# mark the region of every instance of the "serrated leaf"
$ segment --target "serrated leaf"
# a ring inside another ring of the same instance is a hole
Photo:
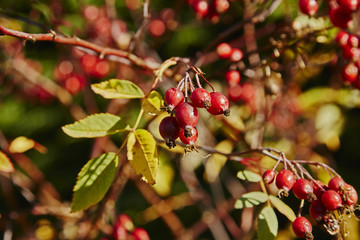
[[[21,136],[16,138],[10,143],[9,147],[9,151],[12,153],[22,153],[34,148],[35,144],[35,141],[31,139],[27,138],[23,136]]]
[[[271,203],[278,211],[284,215],[292,222],[295,220],[296,216],[292,209],[286,204],[281,200],[278,198],[274,196],[270,195],[269,198],[269,199]]]
[[[7,155],[1,151],[0,152],[0,171],[3,172],[9,173],[14,171],[14,169],[13,165]]]
[[[237,173],[237,177],[242,180],[246,180],[250,182],[260,182],[262,179],[262,177],[258,174],[251,171],[245,170],[244,171],[240,171]]]
[[[251,192],[243,194],[240,198],[236,200],[234,207],[237,209],[249,208],[260,204],[265,202],[268,200],[268,196],[266,193],[262,192],[254,191],[256,192]]]
[[[118,162],[118,158],[116,153],[106,153],[99,156],[88,161],[81,170],[79,174],[78,173],[78,178],[73,190],[73,197],[71,209],[72,212],[78,211],[86,209],[95,204],[99,202],[104,196],[110,187],[113,180]]]
[[[130,163],[134,169],[136,173],[142,176],[144,180],[150,184],[155,184],[156,180],[156,175],[159,163],[156,142],[154,138],[151,133],[144,129],[137,129],[136,131],[129,134],[127,145],[127,153],[128,159]]]
[[[100,137],[114,134],[124,130],[124,124],[120,121],[121,119],[120,117],[109,113],[101,113],[99,114],[90,115],[83,119],[75,122],[76,123],[66,125],[62,127],[62,130],[68,135],[75,138],[89,138]]]
[[[277,235],[278,231],[278,222],[277,217],[274,211],[271,207],[267,206],[262,209],[262,210],[259,215],[258,222],[258,228],[257,235],[259,240],[270,240],[274,239]]]
[[[155,115],[159,114],[161,112],[160,109],[164,104],[162,103],[164,102],[161,95],[156,91],[152,90],[149,95],[144,99],[142,103],[142,107],[146,113],[150,114]]]
[[[128,80],[110,79],[111,80],[104,81],[99,83],[91,84],[91,87],[94,92],[102,96],[107,99],[127,99],[142,98],[145,96],[142,90],[135,84]]]

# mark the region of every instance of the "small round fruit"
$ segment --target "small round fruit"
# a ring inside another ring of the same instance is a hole
[[[313,186],[311,182],[306,179],[302,178],[296,181],[292,189],[294,194],[297,198],[306,200],[306,199],[310,198],[310,194],[313,193]]]
[[[211,104],[211,96],[209,92],[206,89],[202,88],[197,88],[191,93],[190,98],[192,102],[193,105],[198,108],[209,108]]]
[[[138,227],[136,228],[135,228],[133,232],[132,233],[132,234],[136,240],[150,240],[150,238],[147,232],[144,228]]]
[[[244,56],[243,52],[239,49],[237,48],[233,48],[231,52],[231,56],[230,57],[231,61],[236,62],[240,61],[243,57]]]
[[[345,205],[352,206],[356,204],[358,199],[358,195],[354,187],[349,184],[345,184],[344,189],[345,190],[342,196],[343,200],[343,204]]]
[[[207,1],[203,0],[195,0],[192,5],[193,8],[197,15],[202,16],[200,17],[205,17],[207,14],[209,10],[209,5]]]
[[[180,130],[179,137],[182,143],[183,142],[185,144],[189,145],[193,145],[196,141],[198,137],[197,127],[196,129],[196,127],[192,127],[191,130],[191,135],[190,137],[186,137],[185,134],[185,130],[183,129]]]
[[[312,239],[312,226],[310,222],[304,217],[297,217],[292,224],[292,228],[296,236],[300,238]]]
[[[291,190],[294,185],[295,181],[295,177],[292,171],[284,169],[279,172],[276,177],[276,185],[278,189],[282,189],[288,192]]]
[[[229,85],[232,86],[239,84],[241,79],[241,75],[240,75],[239,71],[233,70],[226,72],[225,77],[226,80]]]
[[[166,104],[169,108],[170,112],[171,111],[179,105],[179,104],[184,102],[184,96],[181,90],[180,90],[176,88],[171,88],[167,90],[164,97],[164,100]]]
[[[211,105],[208,109],[207,107],[207,111],[213,115],[216,115],[223,114],[227,117],[230,113],[229,106],[229,102],[227,98],[222,93],[218,92],[212,92],[210,93],[211,97]]]
[[[344,10],[349,12],[350,15],[351,13],[351,12],[356,10],[358,8],[359,4],[359,0],[339,0],[338,2],[340,7],[344,9]]]
[[[326,210],[322,203],[320,199],[319,199],[311,202],[309,210],[311,216],[318,221],[320,221],[322,220],[324,215],[326,214]]]
[[[199,118],[197,108],[195,108],[192,104],[187,102],[183,102],[178,105],[175,110],[175,116],[180,127],[183,128],[190,127],[194,127],[197,123]]]
[[[314,16],[317,13],[318,9],[318,4],[317,0],[299,0],[299,8],[301,11],[303,13],[310,16]]]
[[[349,14],[349,12],[340,7],[331,7],[329,13],[329,17],[333,25],[340,28],[346,29],[351,25],[352,19],[352,14]]]
[[[163,118],[159,126],[159,130],[160,134],[166,142],[166,145],[170,148],[171,148],[176,146],[175,141],[179,136],[180,128],[175,117],[170,116]]]
[[[345,187],[345,182],[342,178],[338,177],[334,177],[329,181],[328,186],[329,190],[333,190],[338,192]]]
[[[266,184],[269,184],[273,182],[275,178],[275,171],[273,170],[266,170],[263,174],[262,176],[263,180]]]
[[[216,50],[218,55],[220,58],[227,59],[231,57],[232,49],[232,47],[227,43],[222,43],[218,45]]]
[[[318,180],[315,180],[312,182],[313,186],[313,191],[316,197],[320,200],[323,193],[327,190],[328,190],[328,188],[325,184]]]
[[[321,201],[325,208],[330,211],[336,210],[340,207],[342,206],[342,201],[341,197],[336,191],[332,190],[328,190],[324,192],[321,198]]]
[[[358,78],[359,74],[359,70],[357,65],[353,62],[349,62],[347,65],[346,64],[342,70],[342,74],[341,72],[342,79],[344,82],[348,82],[352,83],[356,81]]]
[[[349,37],[349,33],[346,32],[342,30],[340,30],[337,34],[335,38],[335,42],[341,47],[345,46],[346,45],[347,45]]]

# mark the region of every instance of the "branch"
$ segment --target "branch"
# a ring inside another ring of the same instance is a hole
[[[108,55],[111,55],[127,59],[132,63],[140,67],[153,71],[159,68],[161,64],[147,61],[135,55],[125,51],[117,49],[104,47],[98,45],[85,40],[83,40],[75,36],[71,37],[62,36],[57,34],[52,30],[48,31],[50,33],[34,34],[9,29],[5,27],[0,25],[0,35],[7,35],[34,42],[39,41],[47,41],[76,46],[81,47],[92,50],[100,54],[101,59],[102,58]]]

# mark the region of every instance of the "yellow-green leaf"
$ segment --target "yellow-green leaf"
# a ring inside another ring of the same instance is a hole
[[[162,97],[157,91],[153,90],[154,91],[151,91],[149,95],[145,98],[144,99],[142,103],[142,107],[146,113],[154,115],[156,115],[160,113],[160,108],[164,105]]]
[[[99,83],[91,84],[91,87],[94,92],[108,99],[127,99],[142,98],[145,96],[142,90],[135,84],[128,80],[110,79],[111,80],[104,81]]]
[[[211,158],[209,158],[205,165],[205,169],[206,177],[207,181],[212,182],[214,182],[218,176],[221,170],[225,164],[227,160],[227,157],[221,154],[215,154],[217,153],[213,154],[212,154]],[[215,147],[216,150],[223,153],[230,153],[233,149],[233,143],[229,140],[224,140],[217,144]]]
[[[137,129],[136,131],[129,134],[127,145],[127,153],[128,159],[130,163],[134,169],[136,173],[142,176],[144,180],[150,184],[155,184],[156,180],[156,175],[159,163],[156,142],[154,138],[151,133],[144,129]]]
[[[262,177],[258,174],[251,171],[245,170],[244,171],[240,171],[237,173],[237,177],[242,180],[246,180],[252,182],[260,182],[262,179]]]
[[[27,138],[23,136],[21,136],[16,138],[10,143],[9,147],[9,151],[12,153],[22,153],[34,148],[35,144],[35,141],[31,139]]]
[[[118,158],[116,153],[106,153],[99,156],[88,161],[82,169],[78,175],[78,178],[73,190],[74,191],[71,209],[72,212],[83,210],[99,202],[105,195],[111,185],[112,182],[115,175],[116,169],[118,162]]]
[[[102,113],[98,114],[94,114],[87,117],[72,124],[66,125],[62,127],[62,130],[68,135],[75,138],[89,138],[100,137],[114,134],[124,130],[124,124],[120,121],[121,119],[120,117],[109,113]]]
[[[251,192],[243,194],[238,200],[236,200],[234,207],[237,209],[249,208],[260,204],[265,202],[268,200],[268,196],[266,193],[262,192],[254,191],[256,192]]]
[[[258,222],[258,228],[257,235],[259,240],[270,240],[274,239],[277,235],[278,231],[278,222],[277,217],[274,211],[271,207],[267,206],[262,209],[262,210],[259,215]]]
[[[171,66],[176,64],[178,62],[176,61],[172,58],[171,58],[169,59],[168,59],[164,62],[162,64],[158,70],[154,71],[155,74],[159,80],[162,80],[162,76],[165,70],[166,70]]]
[[[13,164],[11,162],[7,155],[1,151],[0,152],[0,171],[3,172],[10,173],[8,172],[13,172],[14,170]]]
[[[278,211],[284,215],[292,222],[295,220],[296,216],[292,209],[286,204],[281,200],[278,198],[274,196],[270,195],[269,198],[269,199],[271,203]]]

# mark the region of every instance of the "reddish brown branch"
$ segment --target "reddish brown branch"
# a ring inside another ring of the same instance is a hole
[[[75,36],[73,37],[67,37],[56,34],[53,30],[48,33],[36,34],[32,34],[10,29],[0,25],[0,35],[7,35],[34,42],[39,41],[50,41],[58,43],[71,45],[81,47],[92,50],[98,53],[102,57],[109,55],[118,56],[116,57],[124,58],[128,60],[132,63],[138,66],[152,71],[158,69],[160,66],[160,64],[152,62],[145,61],[145,60],[135,55],[125,51],[117,49],[104,47],[98,45],[85,40],[83,40]]]

